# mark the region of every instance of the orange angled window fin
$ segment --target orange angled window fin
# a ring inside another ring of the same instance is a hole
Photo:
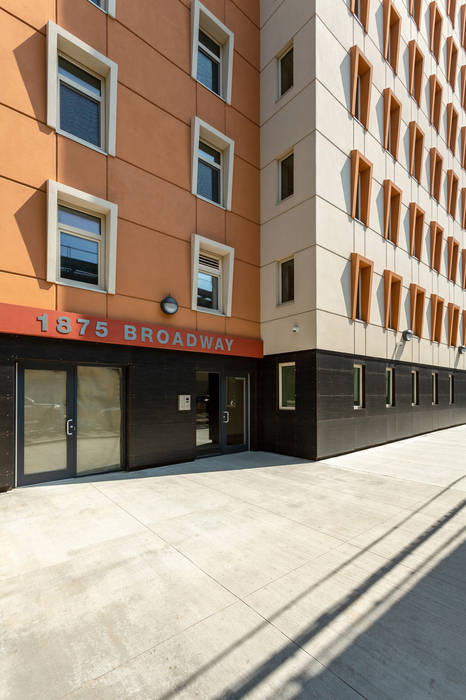
[[[400,321],[402,286],[402,277],[386,269],[384,272],[384,328],[399,331]]]
[[[447,240],[447,251],[448,255],[447,260],[448,260],[447,275],[448,279],[456,284],[458,267],[459,251],[459,243],[453,236],[449,236]]]
[[[447,52],[446,71],[447,80],[450,84],[453,90],[455,90],[456,75],[458,58],[458,49],[452,37],[451,36],[446,39]]]
[[[452,102],[447,105],[447,145],[454,155],[456,154],[456,146],[458,127],[458,113],[454,106]]]
[[[466,167],[466,126],[462,126],[464,127],[461,127],[461,155],[460,153],[461,165],[464,170]]]
[[[464,110],[466,110],[466,65],[461,66],[460,75],[460,87],[461,105]]]
[[[421,338],[423,329],[424,317],[425,295],[425,289],[414,283],[410,283],[410,314],[411,328],[413,332],[417,337]]]
[[[401,28],[401,17],[394,5],[393,0],[383,0],[384,34],[384,59],[389,62],[395,74],[397,74]]]
[[[420,29],[421,11],[422,7],[422,0],[409,0],[409,13],[413,18],[417,26],[418,30]]]
[[[368,129],[369,123],[372,80],[372,66],[367,60],[361,51],[358,46],[353,46],[350,51],[351,61],[351,114],[362,123],[366,130]]]
[[[435,294],[431,294],[431,341],[439,343],[441,342],[442,329],[444,306],[444,299]]]
[[[372,290],[373,263],[374,262],[356,253],[351,253],[351,316],[352,320],[358,319],[370,323],[371,296]]]
[[[422,169],[422,161],[424,142],[424,133],[414,121],[411,121],[409,126],[410,128],[410,158],[409,169],[410,175],[414,176],[420,184],[421,181]]]
[[[460,18],[460,36],[462,48],[466,50],[466,4],[461,5]]]
[[[437,149],[433,147],[430,150],[430,195],[435,198],[439,202],[440,200],[441,184],[442,174],[443,160]]]
[[[450,19],[453,26],[454,28],[455,26],[456,12],[456,8],[457,0],[447,0],[447,14]]]
[[[424,57],[416,41],[412,39],[409,43],[409,92],[414,98],[420,107],[422,90],[422,82],[424,61]]]
[[[431,75],[429,79],[430,105],[430,114],[429,112],[430,123],[434,125],[435,128],[439,133],[440,127],[442,96],[442,87],[440,82],[435,75]]]
[[[392,242],[398,246],[399,229],[401,212],[402,192],[392,181],[388,179],[384,181],[384,237]]]
[[[394,158],[398,159],[398,153],[401,117],[401,103],[396,97],[389,87],[384,90],[384,148],[391,153]]]
[[[357,219],[369,227],[370,213],[370,205],[372,182],[372,163],[357,150],[351,151],[351,218]]]
[[[421,260],[423,243],[425,212],[417,203],[412,202],[410,205],[410,255],[415,257],[419,260]]]
[[[466,290],[466,249],[462,249],[462,288]]]
[[[460,312],[459,306],[452,303],[451,301],[448,305],[448,345],[456,348],[458,340],[459,320]]]
[[[436,222],[432,221],[430,225],[430,230],[431,258],[430,267],[437,272],[440,273],[444,229]]]
[[[466,346],[466,310],[463,310],[462,315],[462,344]]]
[[[452,169],[447,170],[447,202],[448,204],[447,209],[449,214],[455,219],[456,213],[457,204],[458,196],[458,191],[459,179]]]
[[[429,47],[435,58],[437,63],[439,64],[440,56],[442,29],[442,24],[443,22],[441,14],[437,6],[437,3],[433,0],[430,4],[430,45]]]
[[[353,15],[358,19],[360,23],[363,27],[367,34],[368,28],[369,14],[370,4],[370,0],[350,0],[350,8]]]
[[[466,188],[462,188],[461,192],[462,210],[462,228],[466,230]]]

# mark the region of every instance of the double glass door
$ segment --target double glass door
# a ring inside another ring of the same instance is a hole
[[[196,375],[196,446],[199,454],[240,451],[248,448],[248,378],[247,374],[223,375],[214,372],[198,371]]]
[[[46,365],[42,364],[28,364],[19,368],[18,383],[18,484],[23,485],[113,470],[121,468],[121,432],[122,428],[121,391],[121,369],[112,367]]]

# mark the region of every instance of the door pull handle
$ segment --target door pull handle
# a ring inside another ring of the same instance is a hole
[[[226,410],[222,413],[224,414],[223,418],[223,422],[226,424],[228,424],[230,421],[230,415],[228,411]]]
[[[66,422],[66,432],[67,436],[72,436],[74,428],[74,427],[72,424],[72,419],[68,419]]]

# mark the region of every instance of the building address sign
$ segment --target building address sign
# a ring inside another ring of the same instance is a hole
[[[35,336],[58,339],[67,339],[144,347],[158,348],[236,356],[255,357],[263,357],[263,344],[261,340],[164,326],[110,319],[103,319],[87,315],[6,304],[0,304],[0,332],[4,333]]]

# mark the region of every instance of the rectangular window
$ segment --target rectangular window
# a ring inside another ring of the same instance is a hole
[[[191,283],[191,309],[195,311],[231,316],[234,262],[234,248],[205,237],[194,234],[192,238],[191,251],[192,268]]]
[[[420,107],[422,90],[422,82],[424,61],[424,57],[415,40],[411,40],[409,43],[409,92],[419,105]]]
[[[354,409],[359,409],[364,408],[365,404],[365,367],[359,364],[355,364],[353,368],[353,403]]]
[[[459,320],[460,316],[460,311],[459,306],[454,304],[451,301],[448,305],[448,345],[451,347],[457,347],[458,341]]]
[[[432,372],[432,405],[437,405],[438,403],[438,373],[436,372]]]
[[[208,253],[201,251],[199,255],[197,291],[197,305],[199,308],[220,311],[222,307],[222,300],[221,296],[222,284],[222,269],[221,258]]]
[[[394,400],[394,368],[386,368],[386,407],[391,407],[395,405]]]
[[[440,130],[441,109],[442,101],[442,85],[435,75],[431,75],[429,79],[430,103],[430,115],[429,113],[430,122],[439,133]]]
[[[370,0],[350,0],[350,7],[351,11],[355,17],[360,23],[363,27],[366,33],[368,31],[369,9],[370,4]]]
[[[454,376],[453,374],[449,374],[449,404],[451,405],[455,403],[454,381]]]
[[[432,147],[430,150],[430,195],[440,202],[441,183],[442,175],[443,160],[440,154],[436,148]]]
[[[458,197],[458,193],[459,179],[452,169],[447,170],[447,210],[450,215],[455,219]]]
[[[446,72],[447,80],[451,86],[454,92],[455,88],[456,76],[458,57],[458,49],[451,36],[446,39],[447,51]]]
[[[458,267],[459,257],[459,242],[453,236],[449,236],[447,240],[447,278],[456,284]]]
[[[200,141],[198,153],[198,175],[197,194],[216,203],[221,203],[222,157],[221,153],[204,142]]]
[[[72,280],[85,285],[102,286],[102,261],[104,257],[103,244],[104,238],[102,234],[103,223],[101,218],[63,206],[58,205],[59,247],[59,280]]]
[[[104,126],[105,122],[104,109],[105,101],[104,82],[98,77],[88,72],[76,64],[60,55],[58,59],[59,102],[58,109],[60,130],[72,135],[99,148],[104,148]]]
[[[216,42],[205,32],[199,28],[198,41],[197,80],[216,94],[220,95],[221,77],[221,46]]]
[[[422,161],[424,141],[424,133],[416,123],[415,121],[410,121],[410,158],[409,171],[410,175],[415,177],[419,183],[421,182],[422,168]]]
[[[384,57],[390,64],[396,75],[397,72],[401,27],[401,17],[394,5],[393,0],[384,0]]]
[[[461,255],[462,261],[462,270],[461,283],[462,289],[466,289],[466,249],[464,248],[463,247]],[[464,327],[465,332],[466,331],[466,327]]]
[[[425,289],[414,283],[410,283],[410,318],[411,328],[415,336],[421,338],[422,336],[424,320],[425,296]]]
[[[466,229],[466,188],[462,188],[461,191],[462,212],[461,219],[461,225],[463,229]]]
[[[279,96],[281,96],[287,92],[293,86],[294,74],[294,51],[292,46],[278,59],[279,69],[278,73],[279,81]]]
[[[422,0],[409,0],[409,13],[413,18],[417,26],[418,30],[420,29],[421,11],[422,7]]]
[[[227,102],[231,102],[232,81],[234,50],[234,34],[209,10],[198,0],[192,0],[191,5],[191,74],[193,78]]]
[[[415,257],[419,260],[421,260],[424,235],[424,228],[425,212],[420,206],[413,202],[410,205],[410,255]]]
[[[103,291],[115,295],[117,223],[117,205],[50,180],[47,184],[47,281],[97,291]]]
[[[357,150],[352,150],[351,155],[351,214],[352,218],[357,219],[367,226],[369,226],[370,214],[370,201],[372,182],[372,163]]]
[[[395,96],[390,88],[386,88],[384,91],[384,148],[390,152],[395,159],[397,160],[401,119],[401,103]]]
[[[350,49],[351,65],[351,113],[367,130],[369,125],[370,107],[372,80],[372,64],[368,61],[356,44]]]
[[[443,228],[436,222],[432,221],[430,227],[431,251],[431,269],[433,269],[437,272],[440,273],[442,251],[443,241]]]
[[[283,200],[290,196],[294,193],[294,154],[292,153],[279,161],[279,184],[280,200]]]
[[[444,310],[444,299],[443,299],[437,295],[433,294],[431,296],[431,327],[432,325],[431,337],[433,342],[441,343],[442,329]]]
[[[280,303],[286,303],[294,300],[294,257],[284,261],[279,264],[280,270]]]
[[[351,316],[352,320],[362,320],[367,324],[370,320],[371,294],[372,284],[373,262],[359,254],[351,253]]]
[[[411,372],[411,405],[414,406],[419,405],[419,372],[413,369]]]
[[[456,6],[457,0],[447,0],[447,14],[450,19],[453,26],[454,28],[455,26],[456,12]]]
[[[294,362],[290,362],[286,363],[279,363],[279,410],[295,410],[296,404],[296,368]]]
[[[399,227],[401,212],[401,204],[402,194],[400,189],[390,180],[384,180],[384,236],[386,240],[389,240],[398,246]]]
[[[402,282],[402,277],[389,270],[384,270],[384,327],[398,331],[400,320],[401,304]]]
[[[430,50],[433,54],[437,63],[439,63],[443,20],[438,8],[435,2],[430,2]]]
[[[451,102],[447,106],[447,145],[452,152],[454,156],[456,152],[456,145],[458,129],[458,113]]]

